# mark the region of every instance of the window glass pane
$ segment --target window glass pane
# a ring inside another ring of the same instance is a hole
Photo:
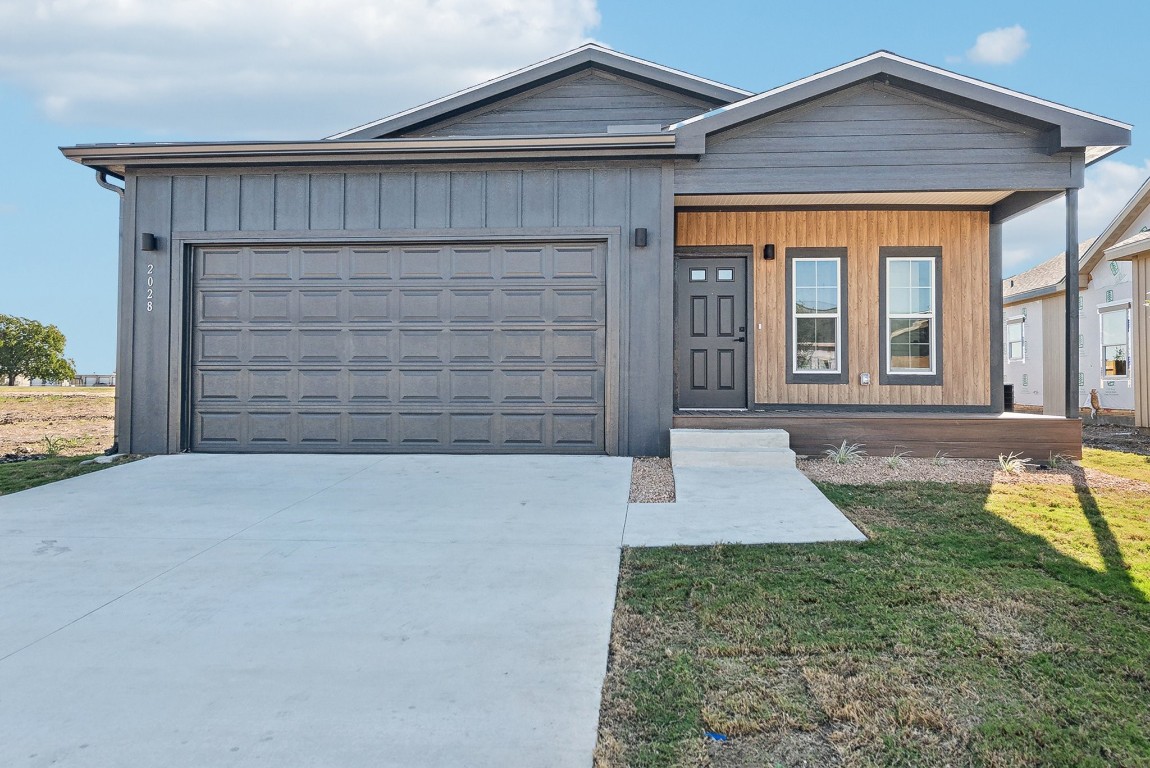
[[[931,367],[930,339],[931,319],[890,319],[890,353],[889,366],[891,371],[929,371]]]
[[[1009,323],[1007,326],[1007,336],[1009,341],[1014,342],[1021,341],[1022,337],[1022,323]]]
[[[719,268],[717,272],[716,280],[725,282],[734,280],[733,269],[727,269]]]
[[[1103,345],[1122,344],[1126,341],[1127,310],[1123,309],[1119,311],[1109,311],[1101,313],[1102,341]]]
[[[910,265],[907,260],[899,259],[890,259],[888,263],[889,280],[888,287],[891,293],[895,292],[900,288],[905,288],[910,285]]]
[[[817,289],[812,287],[798,287],[795,292],[795,312],[801,314],[814,313],[817,300]]]
[[[706,281],[706,269],[690,269],[690,282],[699,282]]]
[[[933,292],[931,288],[927,287],[913,289],[913,297],[912,312],[917,313],[928,314],[932,312],[933,298]]]
[[[888,312],[893,315],[905,314],[909,314],[911,310],[911,304],[909,294],[909,289],[901,287],[896,287],[892,285],[888,290]]]
[[[836,286],[830,287],[820,287],[818,290],[818,303],[817,305],[818,311],[828,313],[836,313],[838,310],[838,290]]]
[[[795,282],[796,287],[812,287],[817,285],[816,276],[816,262],[809,260],[796,260],[793,265]]]
[[[799,371],[833,371],[838,368],[836,335],[838,321],[834,318],[797,318],[794,325],[796,344],[796,362],[795,369]]]
[[[912,262],[912,273],[914,280],[913,285],[918,286],[931,286],[932,282],[931,276],[932,268],[932,261],[925,259],[917,259]]]

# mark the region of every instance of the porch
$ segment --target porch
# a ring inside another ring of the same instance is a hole
[[[1082,422],[1078,419],[1018,413],[828,411],[792,408],[742,411],[708,410],[677,410],[673,417],[673,428],[720,429],[784,429],[790,434],[791,449],[800,455],[818,455],[828,447],[840,445],[844,441],[861,444],[870,455],[880,456],[899,451],[917,457],[932,457],[941,451],[951,458],[975,458],[992,459],[1015,452],[1035,461],[1047,461],[1052,454],[1081,459]]]

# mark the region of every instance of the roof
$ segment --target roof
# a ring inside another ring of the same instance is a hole
[[[615,51],[595,43],[588,43],[575,49],[444,97],[328,137],[333,140],[381,138],[500,100],[580,70],[595,67],[622,74],[675,91],[704,99],[715,104],[724,104],[750,96],[751,92],[647,61]]]
[[[1150,178],[1148,178],[1108,225],[1096,240],[1094,245],[1084,256],[1080,266],[1080,271],[1088,275],[1103,257],[1104,253],[1117,245],[1118,240],[1150,205]]]
[[[1150,251],[1150,230],[1144,228],[1142,231],[1106,249],[1106,257],[1113,259],[1121,259],[1126,258]]]
[[[1025,94],[909,59],[887,51],[878,51],[871,54],[799,80],[718,108],[672,125],[669,129],[685,137],[699,137],[742,124],[797,105],[866,80],[882,79],[909,90],[942,96],[955,103],[1012,119],[1057,129],[1052,149],[1086,149],[1087,164],[1096,161],[1131,143],[1131,125]]]
[[[1003,280],[1003,293],[1004,303],[1015,303],[1065,291],[1065,251],[1056,256],[1012,277]],[[1090,239],[1079,244],[1079,255],[1085,254],[1096,239]]]

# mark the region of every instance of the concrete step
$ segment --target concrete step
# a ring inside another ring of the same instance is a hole
[[[794,469],[796,465],[795,453],[787,448],[741,449],[672,448],[672,463],[675,468],[756,468],[762,469],[777,468],[787,468]]]
[[[715,449],[738,450],[774,449],[790,449],[789,434],[783,429],[735,430],[703,429],[671,429],[670,433],[672,453],[677,449]]]

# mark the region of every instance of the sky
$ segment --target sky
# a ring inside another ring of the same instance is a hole
[[[824,2],[589,0],[0,0],[0,271],[0,311],[59,325],[79,372],[110,373],[115,365],[118,199],[96,185],[94,173],[61,157],[58,146],[102,142],[321,138],[535,62],[592,40],[642,58],[758,92],[801,78],[880,49],[1135,125],[1134,145],[1088,169],[1080,203],[1081,239],[1099,234],[1150,173],[1150,142],[1137,127],[1150,125],[1150,100],[1145,95],[1144,31],[1150,24],[1150,4],[1142,0],[1110,0],[1104,14],[1083,15],[1081,3],[1000,0]],[[1004,231],[1004,273],[1009,276],[1058,253],[1063,247],[1063,208],[1058,200],[1009,223]]]

